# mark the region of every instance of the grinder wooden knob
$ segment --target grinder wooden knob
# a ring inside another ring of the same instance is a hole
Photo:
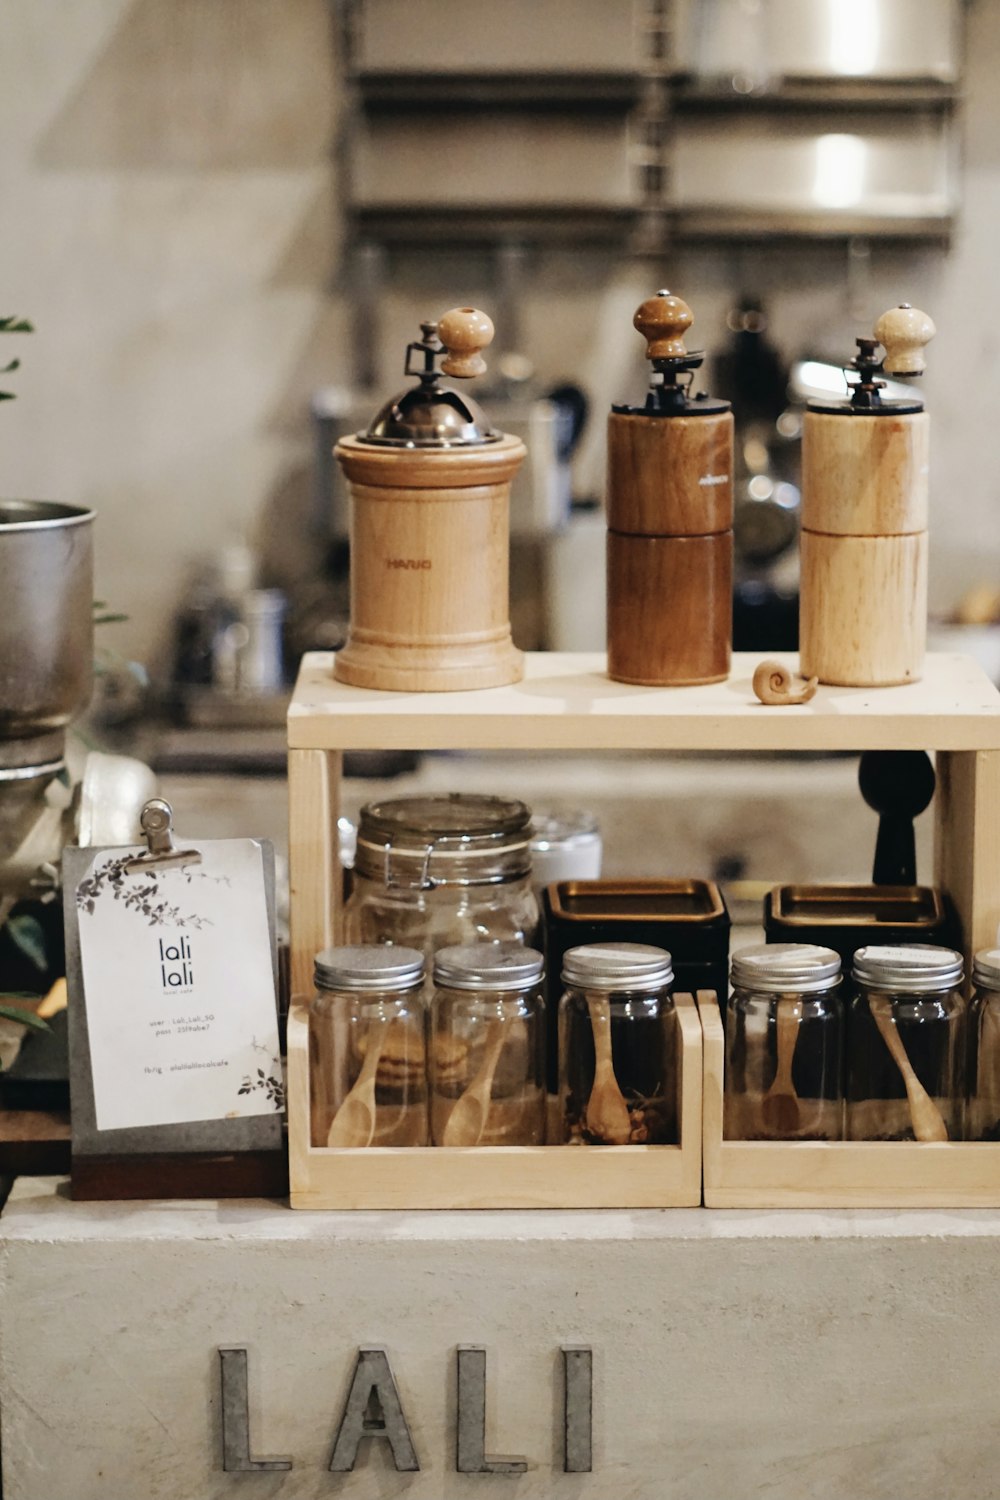
[[[484,373],[487,367],[480,351],[491,343],[495,332],[493,322],[485,312],[471,307],[451,309],[438,321],[437,334],[448,353],[441,363],[441,370],[447,375],[460,378],[470,378]]]
[[[883,314],[875,325],[874,336],[887,349],[883,369],[887,374],[916,375],[925,371],[924,346],[934,337],[936,330],[934,323],[927,314],[905,303]]]
[[[634,315],[633,324],[647,341],[647,358],[651,360],[686,357],[687,352],[682,336],[693,323],[693,315],[688,305],[680,298],[664,290],[643,302]]]

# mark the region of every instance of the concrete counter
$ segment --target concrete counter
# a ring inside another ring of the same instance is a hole
[[[999,1212],[728,1212],[701,1210],[535,1213],[305,1214],[269,1202],[72,1204],[58,1181],[19,1182],[0,1220],[0,1404],[5,1500],[214,1500],[218,1497],[453,1500],[472,1495],[608,1500],[984,1500],[1000,1495],[1000,1448],[994,1406],[1000,1382]],[[353,1471],[330,1473],[363,1349],[384,1350],[393,1387],[419,1469],[398,1473],[388,1437],[361,1438]],[[486,1349],[486,1455],[516,1455],[527,1465],[520,1474],[456,1471],[457,1355],[460,1345]],[[223,1473],[221,1348],[245,1348],[249,1405],[248,1462],[281,1456],[291,1469]],[[592,1471],[565,1473],[565,1347],[591,1350],[592,1420],[575,1404],[574,1420],[587,1422]]]

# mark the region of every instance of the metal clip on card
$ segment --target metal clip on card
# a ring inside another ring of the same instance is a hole
[[[140,818],[140,825],[148,843],[147,851],[131,859],[125,867],[128,874],[156,866],[171,864],[199,864],[203,860],[200,851],[192,849],[178,849],[174,843],[172,822],[173,814],[170,804],[164,800],[156,798],[145,803]]]

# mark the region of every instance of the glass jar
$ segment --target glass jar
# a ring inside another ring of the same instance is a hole
[[[859,989],[848,1012],[847,1059],[847,1133],[850,1140],[962,1140],[966,1072],[965,1035],[966,1008],[961,992],[963,961],[960,954],[948,948],[917,944],[904,946],[870,946],[859,949],[854,956],[853,977]]]
[[[837,952],[814,944],[782,943],[753,945],[733,953],[731,968],[732,993],[726,1010],[723,1138],[735,1140],[842,1140],[844,1132],[843,1063],[844,1013],[840,990],[841,966]]]
[[[563,957],[562,977],[565,987],[559,1011],[560,1104],[563,1141],[588,1145],[673,1144],[678,1142],[678,1027],[671,988],[673,973],[670,953],[650,945],[623,942],[579,946],[569,949]]]
[[[438,948],[490,941],[536,942],[539,929],[539,906],[531,884],[530,811],[521,801],[482,795],[455,794],[442,796],[414,796],[369,803],[361,811],[356,847],[352,893],[345,907],[345,939],[353,943],[396,943],[422,950],[429,961]]]
[[[324,950],[315,959],[316,993],[309,1011],[310,1125],[312,1146],[364,1147],[369,1146],[424,1146],[429,1138],[426,1068],[426,1009],[423,998],[424,960],[421,952],[398,946],[346,946]]]
[[[544,1040],[543,955],[514,941],[454,946],[439,950],[435,958],[429,1063],[432,1139],[437,1146],[542,1145],[545,1139]]]
[[[974,990],[969,1012],[968,1082],[969,1096],[966,1126],[967,1139],[975,1141],[1000,1141],[1000,948],[979,951],[974,957],[972,975]]]

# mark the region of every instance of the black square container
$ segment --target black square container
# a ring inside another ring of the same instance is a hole
[[[767,943],[812,943],[830,948],[839,954],[848,988],[854,952],[865,945],[928,944],[955,948],[961,946],[957,920],[940,890],[931,887],[864,884],[805,884],[774,887],[764,899],[764,933]]]
[[[563,955],[572,947],[615,940],[651,944],[672,953],[675,991],[694,993],[699,988],[715,989],[723,1004],[728,990],[730,918],[718,884],[708,880],[681,879],[565,881],[549,884],[542,893],[546,974],[547,1031],[547,1076],[550,1093],[558,1090],[558,1007],[563,987],[561,977]]]

